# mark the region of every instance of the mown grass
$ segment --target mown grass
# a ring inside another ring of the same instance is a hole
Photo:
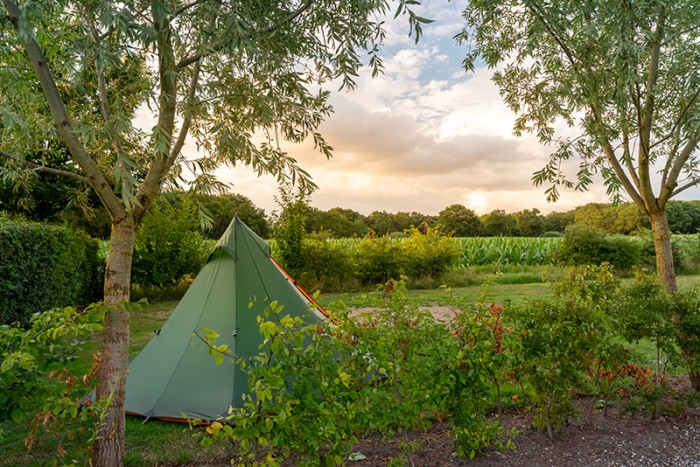
[[[168,423],[131,417],[126,418],[126,466],[179,465],[190,463],[207,464],[225,463],[231,456],[231,446],[227,444],[216,444],[210,448],[200,446],[197,435],[203,428],[190,429],[187,425]],[[85,464],[89,456],[85,449],[89,433],[76,431],[76,435],[70,439],[66,433],[58,433],[58,437],[50,436],[44,437],[39,445],[30,451],[25,448],[23,442],[29,430],[27,423],[0,422],[0,466],[53,465],[59,443],[66,449],[67,455],[58,464]],[[422,290],[409,290],[407,295],[423,306],[438,305],[468,305],[484,299],[501,303],[518,302],[530,298],[551,294],[551,285],[541,281],[533,283],[507,283],[509,274],[493,277],[492,284],[485,288],[477,285],[462,287]],[[141,311],[131,313],[130,357],[135,356],[146,344],[170,314],[177,302],[170,301],[147,304]],[[341,301],[348,306],[366,306],[382,294],[382,289],[376,291],[338,294],[323,294],[318,297],[319,302],[332,311]],[[92,353],[99,350],[101,343],[100,336],[95,336],[85,343],[78,359],[65,365],[75,374],[83,374],[90,369]],[[634,349],[636,354],[649,365],[655,357],[654,345],[643,341]],[[700,275],[678,277],[679,288],[684,289],[700,285]],[[517,274],[536,274],[524,270],[511,273],[516,277],[509,280],[517,282]],[[37,400],[38,408],[42,401]]]

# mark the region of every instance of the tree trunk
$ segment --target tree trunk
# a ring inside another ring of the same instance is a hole
[[[665,212],[658,214],[654,214],[650,216],[656,253],[656,257],[657,273],[666,290],[670,293],[677,293],[677,286],[674,266],[670,232]],[[688,340],[682,331],[678,330],[677,340],[680,344],[685,359],[689,368],[693,368],[692,364],[698,357],[698,350],[691,346],[685,346],[682,344]],[[696,390],[700,390],[700,373],[696,370],[689,370],[688,373],[692,388]],[[678,315],[671,317],[676,324],[681,319]]]
[[[659,278],[666,290],[670,293],[677,293],[677,287],[671,241],[671,236],[665,211],[658,213],[651,213],[650,218],[655,248],[656,267]]]
[[[691,384],[692,389],[696,391],[700,391],[700,371],[689,371],[689,377]]]
[[[96,392],[96,399],[100,401],[112,398],[100,426],[92,457],[92,466],[122,466],[124,457],[125,423],[124,402],[128,365],[129,329],[129,314],[124,305],[130,299],[130,276],[135,237],[135,223],[131,216],[121,219],[113,220],[105,274],[104,295],[104,304],[111,308],[104,316],[104,333],[98,386]]]

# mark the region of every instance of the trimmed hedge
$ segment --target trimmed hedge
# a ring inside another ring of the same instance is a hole
[[[0,324],[11,324],[18,322],[25,326],[33,313],[45,311],[51,308],[92,303],[102,296],[102,275],[104,267],[98,259],[98,241],[84,234],[67,228],[35,223],[0,221]]]

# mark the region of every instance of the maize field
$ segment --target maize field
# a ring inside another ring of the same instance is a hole
[[[544,265],[553,264],[554,260],[553,254],[557,246],[563,238],[549,237],[476,237],[472,238],[455,238],[460,245],[462,251],[459,261],[459,266],[496,265]]]
[[[550,237],[540,237],[536,238],[526,237],[469,237],[452,239],[459,244],[461,252],[456,266],[497,265],[546,265],[553,264],[554,260],[553,253],[562,238]],[[336,239],[330,240],[349,253],[355,252],[360,239],[345,238],[347,239]],[[391,237],[390,242],[399,243],[404,239]]]

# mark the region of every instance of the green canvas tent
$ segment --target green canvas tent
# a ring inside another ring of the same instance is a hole
[[[275,300],[284,306],[282,315],[303,316],[312,321],[324,319],[329,315],[312,300],[270,256],[270,246],[235,216],[187,292],[162,327],[147,345],[130,363],[126,389],[125,409],[128,414],[171,420],[190,418],[213,420],[227,413],[230,406],[238,407],[242,406],[242,396],[247,389],[247,375],[229,359],[219,366],[200,336],[205,336],[201,329],[208,328],[220,334],[217,344],[226,344],[233,354],[240,357],[249,357],[257,354],[262,340],[257,321],[270,301]]]

